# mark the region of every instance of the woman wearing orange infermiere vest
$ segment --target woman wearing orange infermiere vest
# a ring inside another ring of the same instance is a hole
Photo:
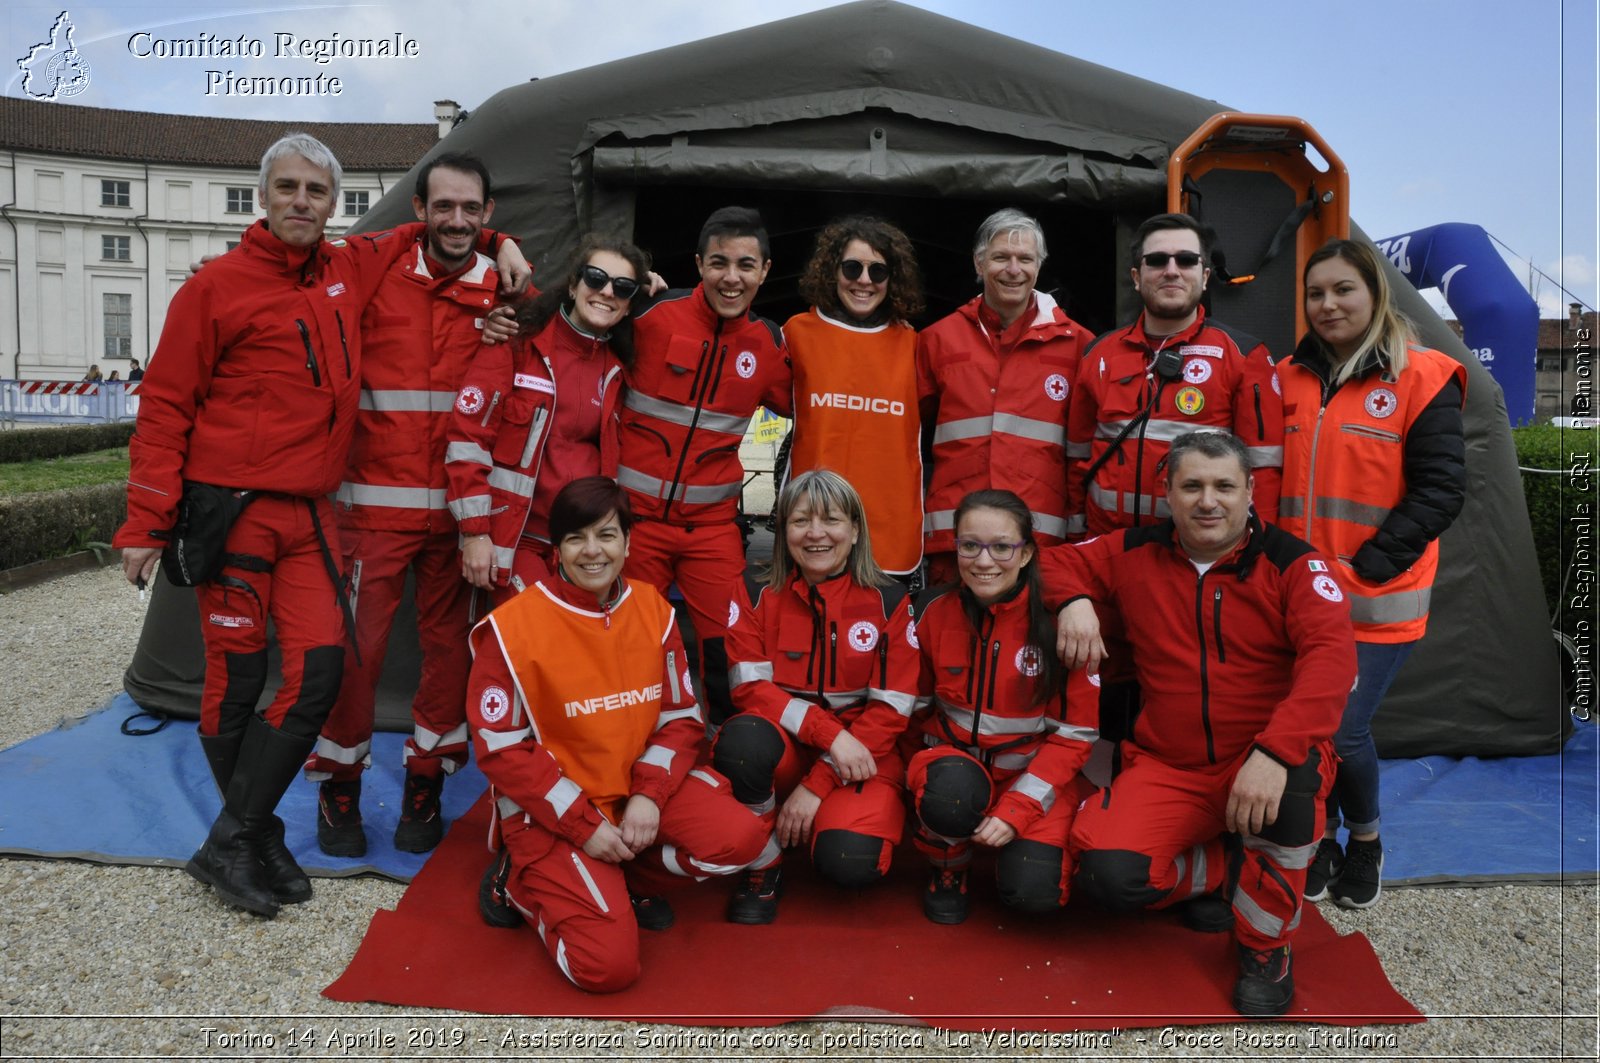
[[[704,725],[671,608],[652,587],[621,578],[632,518],[624,492],[610,479],[588,476],[565,485],[550,505],[549,528],[557,553],[557,572],[499,607],[471,633],[475,655],[468,688],[468,718],[478,763],[492,785],[497,831],[503,847],[480,887],[480,913],[494,926],[533,925],[561,972],[578,987],[598,993],[629,986],[640,973],[638,929],[665,930],[674,919],[665,899],[641,892],[649,877],[725,875],[772,856],[770,827],[734,799],[728,781],[702,762]]]
[[[829,223],[818,235],[816,248],[798,287],[813,308],[786,321],[784,335],[793,370],[794,430],[789,475],[826,467],[837,472],[855,487],[863,499],[875,560],[887,574],[904,577],[917,570],[922,557],[923,487],[915,357],[916,333],[906,321],[923,310],[922,284],[913,246],[902,231],[875,217],[853,216]]]
[[[1381,890],[1382,846],[1379,837],[1378,764],[1369,722],[1425,626],[1438,558],[1438,539],[1460,512],[1466,487],[1462,408],[1466,378],[1463,366],[1442,353],[1412,345],[1409,325],[1395,308],[1380,257],[1369,245],[1336,239],[1310,256],[1304,275],[1305,313],[1311,330],[1278,372],[1284,388],[1285,448],[1279,524],[1335,560],[1336,575],[1349,595],[1357,642],[1358,675],[1333,744],[1341,762],[1327,809],[1325,835],[1306,877],[1305,896],[1314,901],[1330,894],[1341,907],[1366,908],[1377,902]],[[1341,812],[1350,835],[1347,850],[1336,841]]]

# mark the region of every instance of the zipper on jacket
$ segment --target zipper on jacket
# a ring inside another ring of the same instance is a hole
[[[1261,389],[1259,384],[1253,385],[1254,401],[1254,406],[1258,428],[1258,439],[1265,441],[1265,430],[1261,402]]]
[[[675,660],[676,656],[675,651],[668,650],[666,657],[666,669],[671,691],[672,701],[674,705],[681,701],[681,694]]]
[[[709,371],[708,353],[713,353],[719,343],[724,319],[718,316],[711,340],[702,346],[702,353],[691,388],[691,394],[695,399],[695,406],[681,447],[678,464],[667,487],[662,517],[664,521],[670,516],[675,494],[682,477],[684,466],[705,400],[703,393],[708,379],[705,374]]]
[[[336,309],[335,314],[345,366],[347,380],[352,376],[352,366],[345,331],[343,327],[342,316]]]
[[[969,638],[969,652],[967,672],[966,701],[970,704],[974,704],[978,695],[974,688],[975,678],[979,669],[981,658],[979,654],[979,636],[975,633]]]
[[[837,687],[838,683],[837,676],[838,642],[837,621],[829,621],[829,639],[828,643],[829,663],[829,685]]]
[[[1200,698],[1201,720],[1205,736],[1207,759],[1209,763],[1216,764],[1216,759],[1212,729],[1209,717],[1209,680],[1207,666],[1207,658],[1206,635],[1204,623],[1204,573],[1197,576],[1197,586],[1195,606],[1195,619],[1199,642],[1200,682]]]
[[[497,389],[493,394],[480,424],[486,428],[501,400],[501,393]]]
[[[1217,655],[1219,663],[1225,663],[1225,650],[1222,632],[1222,619],[1223,593],[1222,586],[1217,586],[1213,592],[1213,626],[1216,643]]]
[[[307,355],[306,366],[310,371],[314,385],[320,388],[321,382],[320,371],[308,329],[304,321],[300,319],[296,319],[295,323],[301,335]]]

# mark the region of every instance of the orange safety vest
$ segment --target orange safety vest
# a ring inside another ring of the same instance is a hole
[[[1424,635],[1438,559],[1438,543],[1435,539],[1411,567],[1385,585],[1365,582],[1349,566],[1359,547],[1370,539],[1405,493],[1404,443],[1413,421],[1453,377],[1465,393],[1466,368],[1438,351],[1412,346],[1406,368],[1396,380],[1387,370],[1351,379],[1324,400],[1321,377],[1291,358],[1279,364],[1279,375],[1284,391],[1285,449],[1279,525],[1342,563],[1335,572],[1350,599],[1357,641],[1380,643],[1412,642]]]
[[[917,333],[905,324],[891,323],[876,327],[857,327],[829,318],[814,309],[789,319],[783,329],[793,371],[795,429],[790,459],[790,475],[825,467],[841,475],[855,487],[863,499],[874,558],[885,571],[899,575],[915,570],[921,561],[923,512],[920,431],[915,358]]]

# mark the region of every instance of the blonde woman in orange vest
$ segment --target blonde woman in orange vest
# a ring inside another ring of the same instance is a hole
[[[549,527],[557,555],[556,571],[496,609],[471,632],[475,658],[468,686],[468,716],[478,763],[491,783],[501,852],[480,885],[480,911],[487,923],[508,928],[530,923],[561,972],[578,987],[594,992],[620,991],[640,974],[638,929],[665,930],[674,920],[666,899],[644,893],[648,882],[729,874],[777,855],[770,826],[735,800],[728,782],[704,762],[705,730],[672,609],[650,585],[621,578],[632,519],[625,492],[608,478],[586,477],[567,483],[550,504]]]
[[[923,483],[915,358],[916,333],[908,321],[924,309],[922,280],[911,242],[901,230],[875,217],[853,216],[831,222],[819,232],[814,253],[798,285],[812,309],[789,319],[783,327],[793,373],[794,436],[788,471],[791,476],[823,467],[837,472],[856,488],[864,502],[875,560],[885,573],[903,579],[917,570],[922,559]]]
[[[1334,741],[1341,765],[1328,804],[1324,837],[1306,879],[1305,898],[1318,901],[1329,895],[1344,908],[1370,908],[1381,895],[1382,845],[1379,836],[1378,763],[1369,723],[1413,646],[1424,634],[1438,558],[1438,538],[1461,512],[1466,484],[1462,407],[1466,381],[1465,367],[1440,352],[1414,345],[1409,323],[1397,312],[1379,254],[1368,244],[1335,239],[1309,257],[1304,275],[1305,313],[1311,330],[1278,372],[1284,389],[1285,447],[1280,524],[1336,561],[1334,574],[1350,596],[1357,643],[1359,673]],[[1350,838],[1346,849],[1337,842],[1341,813]]]

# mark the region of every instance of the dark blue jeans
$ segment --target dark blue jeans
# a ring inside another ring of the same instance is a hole
[[[1357,683],[1349,695],[1340,726],[1334,737],[1334,749],[1340,760],[1334,786],[1326,805],[1328,828],[1339,826],[1342,810],[1345,825],[1352,834],[1377,832],[1379,828],[1379,781],[1378,758],[1371,730],[1371,721],[1388,690],[1416,643],[1371,643],[1358,641],[1356,645],[1358,668]]]

